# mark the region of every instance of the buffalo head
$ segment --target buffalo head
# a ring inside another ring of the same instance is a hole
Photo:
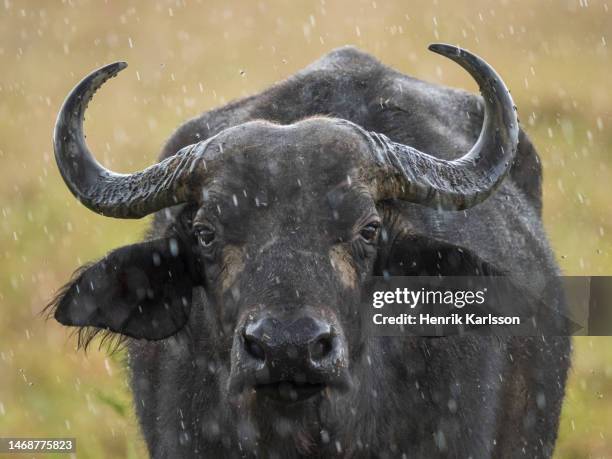
[[[56,162],[68,188],[85,206],[102,215],[118,218],[139,218],[158,211],[165,215],[166,224],[156,239],[118,249],[80,273],[56,300],[55,318],[64,325],[95,327],[138,339],[161,340],[188,329],[192,339],[207,341],[216,347],[225,370],[222,387],[229,400],[249,394],[258,402],[281,405],[289,403],[315,404],[325,397],[340,397],[356,383],[352,365],[363,350],[358,309],[366,278],[376,273],[382,246],[388,245],[393,217],[385,214],[385,202],[404,201],[443,210],[461,210],[475,205],[490,196],[509,171],[517,149],[518,125],[512,98],[497,73],[479,57],[450,45],[432,45],[430,49],[457,62],[475,78],[483,95],[485,110],[483,128],[473,148],[458,160],[442,160],[342,119],[316,117],[285,125],[255,120],[225,129],[213,137],[181,149],[176,154],[144,170],[131,174],[118,174],[101,167],[85,145],[82,122],[87,103],[99,86],[126,66],[118,62],[95,71],[75,87],[63,105],[57,121],[54,140]]]

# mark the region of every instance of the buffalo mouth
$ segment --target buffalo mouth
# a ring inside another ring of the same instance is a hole
[[[292,381],[278,381],[268,383],[258,384],[254,386],[256,393],[275,401],[287,403],[292,403],[304,401],[314,397],[322,392],[328,386],[324,383],[316,383]]]

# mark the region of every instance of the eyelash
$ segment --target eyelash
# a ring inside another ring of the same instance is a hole
[[[215,240],[216,236],[214,229],[206,226],[200,226],[202,227],[197,227],[194,231],[196,238],[201,246],[205,248],[208,248],[212,246]]]
[[[380,222],[375,221],[367,224],[360,230],[359,234],[362,240],[368,244],[373,244],[376,240],[380,231]]]

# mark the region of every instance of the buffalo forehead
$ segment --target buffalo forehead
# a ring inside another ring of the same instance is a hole
[[[240,201],[250,201],[254,204],[263,206],[294,199],[313,201],[324,198],[327,193],[347,183],[352,184],[358,181],[358,175],[363,166],[362,161],[367,145],[354,130],[332,119],[315,118],[284,126],[261,121],[246,123],[230,130],[216,141],[212,148],[224,152],[218,158],[222,164],[218,169],[214,180],[205,185],[203,195],[214,194],[229,204],[240,208]]]
[[[318,181],[321,177],[333,176],[339,173],[346,175],[346,171],[357,166],[369,146],[353,127],[339,120],[324,118],[312,118],[288,125],[280,125],[262,121],[249,122],[231,129],[217,140],[223,153],[221,159],[228,170],[235,174],[256,174],[260,179],[264,178],[271,181],[288,176],[300,175],[313,181]]]

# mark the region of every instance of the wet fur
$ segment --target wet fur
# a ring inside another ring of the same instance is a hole
[[[360,340],[357,335],[352,350],[353,371],[362,389],[337,403],[322,403],[317,409],[318,426],[304,426],[281,438],[275,433],[281,414],[256,411],[247,395],[233,405],[226,400],[227,369],[218,362],[229,362],[231,345],[202,288],[196,288],[188,333],[182,331],[173,338],[157,342],[127,340],[136,411],[152,457],[254,457],[302,457],[463,457],[550,457],[553,451],[570,355],[568,338],[549,339],[445,338],[436,340],[387,338]],[[479,98],[465,92],[422,83],[386,67],[368,55],[351,47],[334,51],[291,78],[259,94],[203,114],[180,127],[165,146],[161,158],[170,156],[182,147],[216,134],[224,129],[258,118],[285,125],[308,117],[324,115],[348,119],[369,130],[381,132],[396,140],[446,159],[468,150],[477,138],[482,120],[482,105]],[[437,242],[466,248],[464,265],[468,271],[492,272],[493,267],[528,277],[526,268],[551,275],[559,273],[541,225],[541,169],[538,156],[526,135],[521,131],[517,159],[507,180],[494,197],[471,211],[441,214],[408,203],[386,202],[381,208],[391,239],[378,255],[380,270],[393,260],[395,272],[409,274],[415,254],[427,252],[427,240],[435,254]],[[179,207],[156,214],[151,233],[158,237],[171,231],[175,220],[186,209]],[[260,436],[254,443],[243,443],[235,431],[242,422],[252,424]],[[86,329],[79,333],[79,344],[86,346],[99,331]],[[546,394],[546,411],[537,408],[536,397],[541,392]],[[424,269],[440,269],[430,257],[423,256]],[[448,411],[450,398],[458,402],[457,412]],[[321,429],[328,431],[330,442],[322,442]],[[50,312],[62,296],[61,291],[49,307]]]

